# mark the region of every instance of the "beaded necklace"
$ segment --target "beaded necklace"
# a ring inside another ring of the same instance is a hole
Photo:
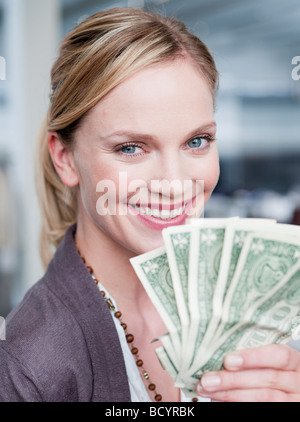
[[[152,382],[148,373],[144,367],[143,361],[140,357],[138,348],[134,344],[134,335],[128,332],[127,328],[127,324],[122,320],[122,314],[120,311],[116,311],[115,307],[112,301],[100,287],[99,282],[95,275],[92,267],[86,264],[86,262],[84,258],[77,247],[78,252],[83,262],[90,273],[92,278],[99,289],[99,290],[107,304],[109,309],[115,318],[119,320],[120,324],[124,330],[125,334],[126,340],[130,348],[131,352],[135,359],[137,367],[138,367],[143,377],[148,383],[148,389],[152,392],[154,396],[154,400],[158,402],[162,400],[162,395],[156,391],[156,385]]]
[[[152,382],[148,373],[145,369],[143,361],[140,357],[138,348],[134,346],[134,335],[128,332],[127,328],[127,324],[122,320],[122,314],[120,311],[116,311],[116,309],[111,299],[107,297],[105,291],[100,289],[99,281],[95,275],[92,267],[86,264],[85,258],[81,254],[76,244],[77,250],[81,259],[90,273],[92,278],[99,289],[100,292],[107,304],[109,309],[114,317],[118,319],[125,333],[126,340],[130,348],[131,352],[135,359],[137,367],[138,367],[143,377],[148,383],[148,389],[152,392],[154,396],[154,400],[158,402],[162,400],[162,395],[156,392],[156,385]],[[192,398],[193,403],[198,401],[197,397]]]

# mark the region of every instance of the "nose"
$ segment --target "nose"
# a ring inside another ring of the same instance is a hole
[[[165,198],[176,202],[184,202],[184,198],[190,199],[192,192],[192,180],[189,176],[184,162],[179,153],[169,154],[161,155],[160,159],[154,172],[155,176],[151,181],[151,192]]]

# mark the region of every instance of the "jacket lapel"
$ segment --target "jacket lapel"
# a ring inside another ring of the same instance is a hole
[[[67,232],[65,237],[59,246],[45,276],[45,281],[49,289],[55,292],[60,298],[76,319],[82,330],[91,357],[94,379],[94,389],[92,401],[111,402],[123,402],[130,401],[130,394],[125,365],[119,339],[109,310],[106,303],[92,279],[90,274],[80,257],[74,243],[73,237],[77,226],[72,226]]]

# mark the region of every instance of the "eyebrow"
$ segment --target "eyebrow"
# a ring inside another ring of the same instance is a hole
[[[116,136],[121,136],[129,138],[133,140],[137,140],[141,141],[142,140],[147,141],[154,140],[158,139],[156,137],[149,134],[134,132],[136,131],[130,131],[120,130],[112,133],[104,137],[106,139],[112,138]],[[187,134],[186,139],[188,139],[198,134],[200,134],[207,131],[216,130],[216,124],[215,122],[211,122],[207,124],[206,124],[195,129]]]

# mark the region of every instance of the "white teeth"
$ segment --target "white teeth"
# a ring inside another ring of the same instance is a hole
[[[152,215],[155,217],[160,217],[160,213],[159,210],[155,209],[152,211]]]
[[[143,208],[136,205],[133,206],[138,210],[140,214],[145,215],[151,216],[165,220],[171,219],[178,216],[178,215],[182,214],[183,210],[185,209],[186,205],[180,208],[171,210],[172,211],[166,210],[162,210],[160,211],[157,209],[150,210],[152,209],[148,207]]]
[[[185,207],[186,206],[182,207],[176,210],[175,209],[173,210],[174,216],[178,216],[178,215],[182,214],[183,211]]]
[[[169,218],[171,217],[171,213],[173,213],[167,210],[162,210],[160,213],[160,217],[163,218]]]

